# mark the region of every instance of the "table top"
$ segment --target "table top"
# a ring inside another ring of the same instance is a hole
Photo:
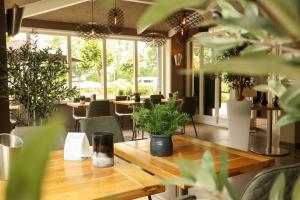
[[[133,100],[124,100],[122,101],[113,101],[114,104],[123,105],[130,106],[139,105],[143,104],[143,101],[137,102],[136,102]],[[170,100],[167,99],[161,99],[161,103],[166,103]],[[176,102],[181,102],[184,100],[180,99],[177,99]]]
[[[262,156],[251,153],[212,143],[187,136],[175,135],[173,137],[174,155],[167,157],[155,157],[150,154],[150,140],[141,140],[115,144],[115,154],[123,159],[133,163],[154,174],[164,179],[169,179],[177,177],[180,175],[179,171],[174,162],[181,159],[186,160],[193,160],[197,162],[200,162],[203,155],[206,150],[209,150],[212,154],[214,158],[216,171],[220,173],[220,151],[223,147],[228,154],[229,176],[239,175],[247,172],[269,167],[274,165],[275,160],[272,158]]]
[[[9,110],[12,111],[19,111],[20,109],[20,105],[9,105]]]
[[[73,102],[69,102],[68,101],[67,106],[69,106],[73,108],[88,108],[90,104],[90,102],[85,102],[84,104],[77,102],[79,103],[75,102],[77,103]]]
[[[275,110],[283,110],[279,107],[278,107],[271,105],[265,105],[267,106],[259,105],[253,105],[251,109],[254,110],[258,110],[263,111],[272,110],[270,111]]]
[[[158,193],[164,192],[165,186],[159,185],[160,181],[158,179],[143,171],[134,167],[128,163],[116,157],[115,158],[115,164],[113,167],[105,168],[97,168],[92,166],[91,158],[83,161],[63,161],[63,151],[56,151],[51,154],[51,158],[48,165],[42,191],[42,200],[77,200],[122,199],[132,199],[146,196]],[[3,190],[4,185],[4,181],[0,181],[0,191]]]

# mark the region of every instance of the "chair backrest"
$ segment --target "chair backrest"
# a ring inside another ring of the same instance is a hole
[[[81,107],[77,108],[73,108],[73,116],[78,117],[86,117],[86,109]],[[80,102],[80,98],[78,97],[77,97],[73,99],[73,102],[78,103]],[[86,103],[87,102],[89,102],[92,100],[89,98],[85,98]]]
[[[162,95],[152,95],[151,94],[150,99],[153,104],[160,104],[161,102],[161,100],[165,97]]]
[[[109,101],[107,100],[96,100],[98,101],[94,101],[90,102],[90,103],[87,115],[88,118],[95,117],[104,116],[108,116],[110,115],[110,111],[109,106],[110,108]]]
[[[115,104],[115,113],[118,114],[128,114],[132,113],[132,108],[131,110],[128,106],[124,105]],[[121,101],[128,100],[128,96],[116,96],[116,101]]]
[[[81,132],[85,132],[86,133],[89,140],[90,144],[92,144],[93,138],[93,134],[97,132],[106,132],[113,133],[114,135],[114,143],[120,142],[124,142],[124,139],[121,128],[117,119],[113,116],[101,116],[103,117],[88,118],[80,120],[80,126]]]
[[[291,199],[291,192],[294,184],[299,177],[300,171],[300,163],[297,163],[292,165],[274,168],[267,170],[261,172],[254,177],[248,184],[242,195],[241,200],[268,200],[269,196],[269,193],[273,184],[275,180],[282,171],[285,175],[287,181],[286,181],[284,198],[287,199]]]
[[[144,108],[151,109],[153,108],[153,104],[151,100],[149,99],[145,99],[144,102]]]
[[[192,116],[195,114],[196,114],[197,102],[197,97],[184,97],[183,100],[183,102],[181,106],[181,112],[188,114]]]
[[[37,126],[29,126],[27,127],[17,127],[11,131],[11,134],[15,135],[19,137],[24,140],[24,145],[26,145],[26,140],[33,135],[34,132],[37,132],[43,128],[45,127]],[[53,148],[53,150],[63,149],[64,147],[65,140],[67,133],[67,131],[62,129],[60,132],[59,138],[58,138],[57,142]]]

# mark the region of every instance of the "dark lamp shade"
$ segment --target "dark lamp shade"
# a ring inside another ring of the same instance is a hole
[[[113,135],[112,133],[104,132],[95,132],[93,138],[93,148],[92,161],[94,166],[97,167],[108,167],[113,166],[114,162],[114,158],[113,141]]]
[[[6,26],[7,30],[6,31],[8,34],[8,36],[14,36],[19,33],[20,27],[21,25],[24,8],[19,6],[15,4],[12,8],[8,9],[7,8],[6,19]]]

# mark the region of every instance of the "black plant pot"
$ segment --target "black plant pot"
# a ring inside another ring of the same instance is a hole
[[[171,156],[173,153],[173,146],[172,137],[170,136],[152,135],[151,136],[150,149],[151,155],[160,157]]]

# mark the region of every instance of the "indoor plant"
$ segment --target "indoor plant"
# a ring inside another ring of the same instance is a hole
[[[250,128],[250,120],[252,102],[245,100],[243,93],[246,88],[252,88],[254,83],[254,78],[250,76],[228,73],[223,73],[221,77],[223,81],[227,84],[229,88],[234,94],[232,98],[226,102],[227,106],[228,125],[229,137],[229,142],[232,147],[248,151],[249,136]],[[236,57],[240,55],[240,51],[246,47],[244,46],[240,46],[227,50],[222,56],[218,57],[219,61],[226,59],[230,59],[232,57]]]
[[[135,122],[137,126],[140,130],[147,131],[151,135],[151,139],[150,150],[152,155],[157,156],[169,156],[173,154],[173,150],[172,135],[174,135],[176,130],[188,121],[188,114],[180,113],[177,109],[175,100],[172,98],[165,104],[159,104],[153,105],[152,103],[149,109],[144,106],[140,107],[133,115]]]
[[[67,74],[69,70],[67,66],[60,50],[56,51],[54,54],[50,54],[50,48],[42,49],[38,48],[36,39],[32,39],[31,41],[26,43],[17,49],[9,48],[7,52],[8,68],[9,95],[16,103],[21,105],[24,109],[23,116],[26,125],[36,125],[49,117],[56,109],[56,104],[63,100],[75,96],[77,93],[75,88],[68,88],[67,79]]]

